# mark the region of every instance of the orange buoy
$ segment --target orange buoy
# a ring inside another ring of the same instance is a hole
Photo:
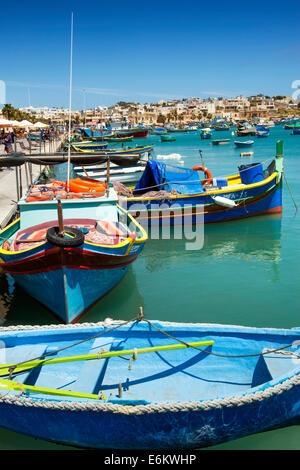
[[[104,195],[105,193],[106,187],[106,183],[91,179],[85,179],[77,178],[69,181],[69,190],[70,192],[79,193],[97,193],[97,195]]]
[[[191,170],[198,171],[203,171],[205,175],[206,183],[207,184],[211,184],[212,182],[212,175],[209,169],[204,166],[195,166],[191,168],[193,169]]]

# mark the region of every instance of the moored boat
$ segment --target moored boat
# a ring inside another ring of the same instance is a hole
[[[234,141],[234,145],[237,147],[247,147],[252,146],[254,142],[253,140],[248,140],[250,141]]]
[[[162,134],[160,138],[161,140],[161,142],[163,142],[176,141],[176,137],[174,135],[170,134]]]
[[[213,140],[212,143],[214,145],[226,145],[230,143],[230,139],[215,139],[217,140]]]
[[[83,141],[85,142],[81,142],[71,143],[71,147],[73,151],[84,151],[82,150],[89,151],[97,151],[105,149],[108,145],[108,142],[98,141],[97,142],[91,141]]]
[[[260,328],[214,324],[162,322],[139,317],[130,322],[110,321],[82,325],[62,326],[55,325],[45,326],[1,327],[0,339],[5,346],[5,358],[0,366],[0,426],[27,435],[57,443],[84,448],[157,450],[164,449],[194,449],[206,447],[261,432],[300,423],[300,329]]]
[[[214,178],[209,170],[203,166],[197,166],[190,169],[168,165],[155,161],[149,161],[142,177],[133,190],[130,196],[120,194],[120,204],[134,216],[143,225],[148,226],[197,224],[221,222],[253,216],[278,213],[282,213],[282,183],[283,161],[283,142],[278,140],[276,156],[265,169],[261,163],[253,163],[246,165],[240,165],[238,174],[226,177]],[[203,171],[206,179],[200,180],[198,171]],[[228,200],[228,208],[218,197]]]
[[[145,128],[128,128],[130,129],[126,129],[116,130],[116,137],[124,137],[124,136],[136,138],[144,138],[148,136],[149,130]]]
[[[19,202],[20,217],[1,231],[0,257],[1,269],[8,274],[29,294],[53,312],[60,321],[66,323],[74,323],[96,302],[113,288],[125,275],[131,264],[142,250],[147,237],[142,228],[122,209],[117,205],[118,199],[114,189],[102,183],[88,179],[69,180],[69,189],[66,182],[54,182],[47,184],[33,185]],[[58,215],[61,203],[63,217]]]

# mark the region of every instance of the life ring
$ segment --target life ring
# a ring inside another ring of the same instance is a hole
[[[212,175],[209,169],[204,166],[196,166],[192,167],[192,170],[197,171],[203,171],[205,175],[206,182],[204,183],[209,184],[213,183],[212,182]]]
[[[47,241],[57,246],[62,247],[75,247],[80,245],[84,243],[84,235],[82,231],[71,227],[64,227],[64,232],[73,236],[70,238],[59,235],[59,227],[55,227],[51,227],[47,230],[46,237]]]

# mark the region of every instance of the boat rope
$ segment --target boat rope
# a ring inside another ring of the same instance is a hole
[[[160,332],[176,341],[177,341],[183,344],[187,347],[198,350],[207,354],[226,358],[232,358],[253,357],[262,356],[266,354],[274,353],[288,348],[295,345],[295,343],[293,343],[274,349],[268,350],[263,352],[251,354],[235,355],[226,355],[206,350],[200,348],[189,344],[181,340],[162,330],[151,322],[151,321],[143,317],[144,322],[145,321]]]
[[[37,357],[16,363],[12,365],[8,368],[7,365],[5,366],[0,366],[0,370],[3,369],[7,368],[9,369],[9,374],[10,378],[12,374],[14,370],[21,365],[43,358],[44,358],[50,355],[56,354],[60,352],[70,348],[91,340],[99,337],[129,323],[136,321],[138,321],[140,317],[140,315],[138,315],[138,316],[130,320],[121,323],[98,334],[80,341],[64,347],[57,350],[46,353],[43,354]]]
[[[283,173],[285,181],[286,184],[291,197],[294,205],[295,207],[296,212],[298,211],[298,207],[294,199],[292,192],[288,183],[287,180],[285,173],[284,171]]]
[[[155,188],[166,185],[167,184],[185,184],[187,180],[182,180],[184,181],[165,181],[161,183],[154,185],[141,188],[141,190],[146,190]],[[200,180],[200,177],[198,181],[189,181],[189,184],[198,184],[199,181],[205,181],[206,180],[210,178],[203,178]],[[270,158],[261,163],[257,163],[256,165],[252,165],[255,166],[263,165],[269,161],[273,160],[275,158]],[[233,175],[222,175],[215,178],[229,178],[233,176],[236,176],[236,174],[231,174]],[[247,168],[239,170],[239,172],[247,171]],[[138,195],[135,196],[139,197]],[[144,198],[147,199],[147,198],[148,197]],[[142,194],[141,197],[143,196]]]

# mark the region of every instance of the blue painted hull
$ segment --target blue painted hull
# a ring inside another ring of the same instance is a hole
[[[53,312],[63,323],[72,323],[78,321],[81,316],[96,302],[113,289],[122,279],[128,271],[129,265],[111,269],[75,269],[64,267],[60,269],[33,274],[17,275],[11,275],[16,283],[20,286],[30,295]]]
[[[163,200],[164,201],[155,200],[151,202],[146,200],[144,209],[137,205],[142,202],[140,199],[136,202],[131,199],[124,202],[124,208],[130,212],[143,227],[152,227],[166,225],[190,225],[222,222],[260,215],[282,213],[282,181],[275,185],[273,181],[263,186],[263,189],[259,187],[237,191],[233,193],[225,193],[220,195],[238,201],[245,199],[245,203],[232,208],[225,208],[212,203],[212,197],[205,194],[180,198]]]
[[[125,325],[99,338],[98,351],[102,345],[107,350],[123,350],[131,347],[140,348],[147,346],[174,344],[174,340],[157,331],[154,326],[180,340],[186,341],[213,340],[214,346],[202,347],[200,351],[190,348],[146,354],[139,354],[128,371],[128,362],[119,358],[91,361],[86,361],[84,365],[75,362],[43,366],[41,372],[34,374],[26,372],[16,375],[16,380],[24,384],[63,390],[71,390],[82,386],[85,391],[96,393],[100,391],[109,396],[106,400],[41,395],[32,391],[26,395],[12,390],[6,391],[2,383],[0,390],[0,426],[35,437],[63,444],[88,448],[121,449],[189,449],[206,447],[248,435],[300,422],[300,359],[292,353],[299,354],[300,329],[283,330],[222,325],[196,324],[176,324],[153,321],[150,325],[143,320]],[[65,347],[80,340],[82,344],[71,347],[72,354],[85,353],[87,345],[81,341],[99,334],[117,324],[104,325],[100,324],[57,328],[48,326],[43,329],[2,331],[0,338],[8,346],[6,363],[21,361],[25,353],[30,360],[30,348],[39,347],[42,353]],[[117,395],[118,383],[122,383],[123,393],[121,397]],[[287,354],[283,355],[279,352],[268,352],[282,347]],[[98,352],[93,341],[87,349]]]

